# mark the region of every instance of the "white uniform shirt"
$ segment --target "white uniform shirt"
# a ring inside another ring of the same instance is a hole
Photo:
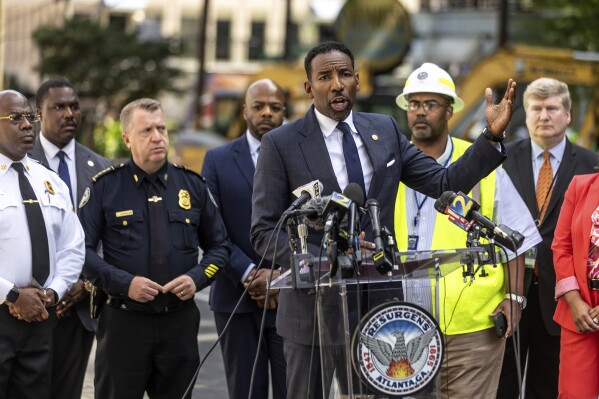
[[[44,287],[54,289],[60,299],[78,279],[82,269],[85,257],[84,233],[69,197],[68,188],[58,175],[37,162],[26,157],[20,161],[25,166],[25,174],[32,186],[41,207],[48,235],[49,257],[50,264],[48,280],[44,283],[39,281]],[[0,304],[13,286],[24,287],[31,285],[32,277],[31,243],[26,214],[19,187],[17,171],[11,167],[13,161],[0,153]]]

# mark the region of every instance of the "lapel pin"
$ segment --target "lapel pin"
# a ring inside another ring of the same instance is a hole
[[[371,136],[374,141],[377,141],[379,138],[377,134],[372,134],[372,136]]]
[[[93,161],[92,160],[88,160],[87,164],[91,167],[93,167],[95,165]]]

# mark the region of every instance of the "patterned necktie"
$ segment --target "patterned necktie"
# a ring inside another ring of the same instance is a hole
[[[545,215],[551,196],[553,189],[553,172],[550,160],[550,153],[546,150],[543,154],[544,160],[539,172],[536,191],[537,208],[539,212],[538,223],[541,223]]]
[[[342,145],[348,177],[348,183],[357,183],[362,189],[365,195],[366,193],[364,179],[357,147],[353,138],[351,130],[348,124],[344,122],[339,122],[337,127],[343,134]]]
[[[150,250],[149,269],[150,279],[162,285],[166,283],[170,280],[169,265],[169,240],[167,236],[166,213],[163,200],[158,186],[158,182],[155,175],[147,175],[144,179],[148,196],[148,218],[150,237]]]
[[[17,162],[11,165],[18,173],[19,186],[25,209],[28,224],[31,243],[32,257],[32,276],[40,285],[44,286],[49,274],[49,249],[47,232],[41,208],[31,185],[24,173],[24,168],[22,163]]]
[[[65,159],[66,153],[62,150],[57,153],[57,155],[59,158],[58,174],[61,179],[65,182],[68,187],[71,200],[73,204],[73,196],[70,175],[68,167]]]

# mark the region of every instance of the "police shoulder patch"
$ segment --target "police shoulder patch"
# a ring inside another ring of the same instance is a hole
[[[125,166],[125,165],[126,164],[122,163],[118,165],[112,165],[108,168],[104,169],[91,178],[94,183],[95,183],[102,177],[115,171]]]
[[[197,176],[203,181],[205,182],[205,178],[197,172],[183,165],[172,163],[173,166],[179,169],[181,169],[191,173]]]

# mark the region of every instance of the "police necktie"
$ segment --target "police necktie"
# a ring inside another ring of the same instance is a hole
[[[65,182],[68,187],[71,200],[73,204],[73,195],[70,176],[68,166],[65,159],[66,153],[62,150],[57,153],[57,155],[59,158],[58,174],[61,179]]]
[[[552,185],[553,179],[553,173],[550,158],[550,153],[546,150],[543,154],[544,160],[539,172],[536,189],[536,200],[539,213],[538,220],[539,226],[545,215],[551,196],[553,189]]]
[[[348,183],[357,183],[362,189],[365,195],[366,194],[364,179],[357,147],[353,138],[351,130],[348,124],[344,122],[339,122],[337,127],[343,134],[342,144],[348,178]]]
[[[167,236],[166,213],[164,207],[164,203],[159,189],[156,175],[149,175],[144,178],[147,193],[148,195],[148,216],[150,239],[150,252],[149,267],[150,279],[162,285],[166,283],[170,280],[169,265],[169,241]]]
[[[18,173],[19,186],[25,209],[28,224],[31,243],[32,255],[32,276],[40,285],[44,286],[49,274],[49,250],[47,233],[42,211],[36,196],[32,187],[24,173],[24,168],[22,163],[16,162],[11,165]]]

